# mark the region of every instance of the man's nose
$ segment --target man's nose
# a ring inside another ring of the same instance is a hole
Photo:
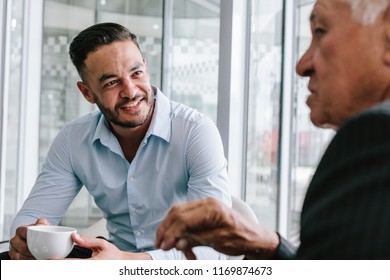
[[[314,73],[313,60],[313,51],[312,47],[309,47],[299,60],[296,66],[296,70],[297,74],[303,77],[307,77],[312,75]]]
[[[138,91],[138,88],[136,84],[130,79],[126,79],[122,82],[122,86],[120,94],[122,96],[120,97],[132,99],[133,98],[137,95]]]

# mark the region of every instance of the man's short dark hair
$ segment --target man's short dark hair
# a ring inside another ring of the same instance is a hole
[[[113,23],[100,23],[89,27],[78,34],[73,40],[70,45],[69,52],[70,57],[72,62],[76,68],[81,78],[83,78],[84,62],[88,54],[96,50],[100,47],[104,45],[108,45],[114,42],[119,41],[123,41],[130,40],[140,49],[139,45],[137,41],[137,37],[132,33],[125,27],[119,24]]]

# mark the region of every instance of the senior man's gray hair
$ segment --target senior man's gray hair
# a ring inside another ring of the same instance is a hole
[[[338,0],[341,2],[347,3],[351,5],[352,14],[355,20],[363,25],[373,25],[377,20],[379,15],[385,11],[389,5],[390,0]]]

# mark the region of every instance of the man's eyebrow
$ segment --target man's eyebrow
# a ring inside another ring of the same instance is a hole
[[[131,70],[129,71],[133,71],[139,69],[143,67],[143,64],[141,63],[137,63],[136,65],[129,69]]]
[[[112,78],[117,77],[117,75],[115,74],[104,74],[98,79],[99,83],[101,83],[106,80]]]
[[[317,12],[316,14],[314,11],[313,11],[310,16],[310,22],[313,22],[317,20],[318,18]]]

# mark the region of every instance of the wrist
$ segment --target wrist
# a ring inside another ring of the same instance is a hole
[[[260,240],[256,241],[250,248],[253,248],[250,251],[245,253],[245,258],[248,259],[272,259],[275,255],[280,245],[280,239],[278,234],[274,232],[271,232],[267,234],[262,236]]]

